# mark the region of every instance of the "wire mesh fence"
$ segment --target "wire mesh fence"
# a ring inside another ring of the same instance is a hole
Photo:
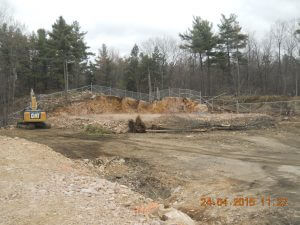
[[[247,103],[243,103],[236,101],[225,100],[221,100],[217,97],[223,95],[207,97],[209,96],[202,96],[201,92],[193,90],[188,89],[174,88],[168,88],[168,89],[153,91],[150,95],[149,93],[135,92],[126,90],[91,84],[86,86],[66,91],[62,91],[49,94],[41,94],[37,96],[39,103],[45,102],[59,98],[70,94],[79,94],[83,92],[87,92],[96,93],[103,95],[121,97],[129,97],[137,100],[141,100],[150,102],[156,100],[160,100],[166,97],[178,97],[189,98],[195,100],[208,106],[212,112],[217,111],[227,111],[239,113],[262,113],[276,115],[300,115],[300,100],[285,101],[267,102]],[[10,119],[16,118],[24,109],[20,109],[8,115]]]
[[[150,94],[140,92],[136,92],[119,89],[96,85],[91,85],[90,88],[91,92],[99,93],[105,95],[111,95],[119,97],[129,97],[133,98],[137,100],[149,101],[158,100],[162,99],[166,97],[184,97],[189,98],[200,101],[200,102],[204,101],[201,96],[201,92],[199,92],[187,89],[172,88],[161,90],[154,91]]]
[[[287,116],[296,115],[300,114],[300,100],[293,100],[291,101],[284,101],[268,102],[248,103],[236,103],[236,107],[238,112],[241,113],[260,113],[276,115],[285,115]]]
[[[293,115],[299,115],[300,113],[300,100],[281,101],[267,102],[259,102],[247,103],[235,101],[223,100],[211,100],[213,101],[209,101],[210,106],[215,110],[222,111],[227,111],[239,113],[260,113],[274,115],[284,115],[288,116]]]

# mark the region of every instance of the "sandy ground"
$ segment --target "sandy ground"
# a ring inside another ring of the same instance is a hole
[[[54,151],[46,146],[18,138],[11,138],[0,136],[0,224],[10,225],[23,224],[154,224],[161,224],[158,220],[151,219],[136,213],[130,206],[138,205],[146,202],[145,198],[139,194],[133,192],[124,186],[101,179],[86,168],[78,166],[71,160]]]
[[[281,123],[277,127],[267,129],[243,131],[219,131],[203,133],[155,134],[129,134],[94,136],[63,129],[39,130],[26,131],[22,130],[8,130],[0,131],[0,135],[7,135],[13,137],[21,137],[50,146],[53,150],[78,163],[82,168],[86,168],[101,177],[127,185],[147,197],[151,197],[157,201],[177,208],[187,213],[200,224],[300,224],[300,210],[299,206],[300,198],[300,138],[300,125],[299,121]],[[116,157],[124,159],[125,163],[121,165],[107,162],[112,162]],[[227,198],[227,204],[219,204],[218,200]],[[243,198],[243,204],[237,199]]]

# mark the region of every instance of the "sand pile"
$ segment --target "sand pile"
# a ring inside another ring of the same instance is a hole
[[[70,103],[66,106],[61,106],[57,108],[53,111],[52,115],[58,115],[62,114],[75,115],[98,114],[107,113],[183,113],[204,112],[208,112],[207,106],[199,103],[190,99],[184,98],[169,97],[164,99],[160,101],[155,101],[151,103],[148,103],[144,101],[140,101],[130,98],[122,98],[111,96],[94,96],[93,98],[87,99],[83,101],[73,102]]]

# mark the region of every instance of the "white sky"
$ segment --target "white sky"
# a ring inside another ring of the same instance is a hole
[[[268,31],[272,23],[278,19],[282,19],[286,20],[300,18],[300,0],[184,0],[119,0],[31,0],[5,0],[12,7],[15,18],[26,25],[29,31],[36,30],[39,28],[44,28],[50,30],[51,26],[61,14],[69,24],[76,19],[81,26],[83,31],[87,31],[86,41],[93,52],[97,52],[97,49],[101,47],[102,43],[119,50],[121,54],[128,54],[135,43],[139,43],[149,38],[160,36],[169,35],[177,38],[179,33],[184,31],[191,27],[193,16],[199,16],[214,23],[215,27],[219,22],[221,13],[228,15],[232,13],[238,14],[238,19],[245,31],[256,31],[256,34],[261,37],[264,33]]]

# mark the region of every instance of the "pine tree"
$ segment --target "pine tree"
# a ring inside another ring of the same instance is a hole
[[[107,46],[104,44],[102,44],[102,48],[100,49],[99,50],[99,54],[95,61],[96,61],[95,67],[96,69],[95,75],[96,77],[96,83],[100,85],[108,86],[109,87],[113,86],[114,81],[112,76],[113,64],[111,59],[108,54]]]
[[[52,76],[56,82],[58,88],[63,84],[65,85],[65,89],[68,89],[69,82],[69,72],[73,73],[73,79],[71,79],[71,83],[75,83],[74,87],[75,86],[79,85],[79,74],[86,65],[87,59],[90,54],[87,51],[88,48],[84,42],[85,32],[81,32],[80,29],[79,23],[75,21],[70,25],[67,24],[63,17],[60,16],[58,20],[52,26],[52,30],[49,34],[49,49],[51,57],[51,68]]]
[[[37,82],[37,87],[35,84],[34,87],[33,87],[35,90],[40,89],[46,90],[48,89],[49,77],[48,71],[49,61],[50,59],[48,53],[49,53],[48,46],[47,34],[45,30],[40,28],[37,32],[37,34],[33,33],[29,38],[30,45],[31,51],[31,73],[33,77],[35,83]]]
[[[202,75],[203,71],[204,59],[206,62],[207,67],[208,87],[208,91],[211,95],[211,75],[210,71],[211,65],[211,59],[215,54],[213,51],[216,46],[217,42],[217,38],[214,34],[212,30],[212,23],[206,20],[201,19],[201,17],[194,17],[192,29],[190,29],[184,34],[179,34],[180,38],[184,41],[184,46],[183,44],[181,48],[188,49],[193,53],[199,55],[201,73]]]
[[[71,53],[72,51],[73,62],[71,65],[71,71],[73,74],[73,82],[76,87],[80,86],[81,80],[80,74],[81,74],[87,69],[88,69],[87,61],[89,56],[94,54],[91,54],[93,53],[87,51],[89,48],[84,41],[84,38],[87,33],[88,32],[81,32],[80,29],[81,29],[79,24],[76,20],[72,25],[72,39],[73,37],[72,44],[72,48]]]
[[[130,57],[126,60],[126,67],[124,77],[124,82],[126,85],[126,89],[132,91],[140,91],[139,69],[139,57],[138,59],[139,51],[139,47],[135,44],[131,51]]]
[[[240,50],[246,47],[247,41],[247,35],[241,33],[242,28],[240,26],[236,15],[232,14],[227,18],[226,16],[222,14],[221,22],[222,23],[218,25],[219,29],[219,48],[223,54],[221,54],[223,59],[224,57],[227,62],[227,66],[226,64],[227,71],[229,78],[233,78],[236,84],[236,94],[239,95],[240,89],[240,73],[239,68],[242,55]],[[235,80],[232,74],[232,65],[234,59],[236,61],[237,69],[237,77]]]

